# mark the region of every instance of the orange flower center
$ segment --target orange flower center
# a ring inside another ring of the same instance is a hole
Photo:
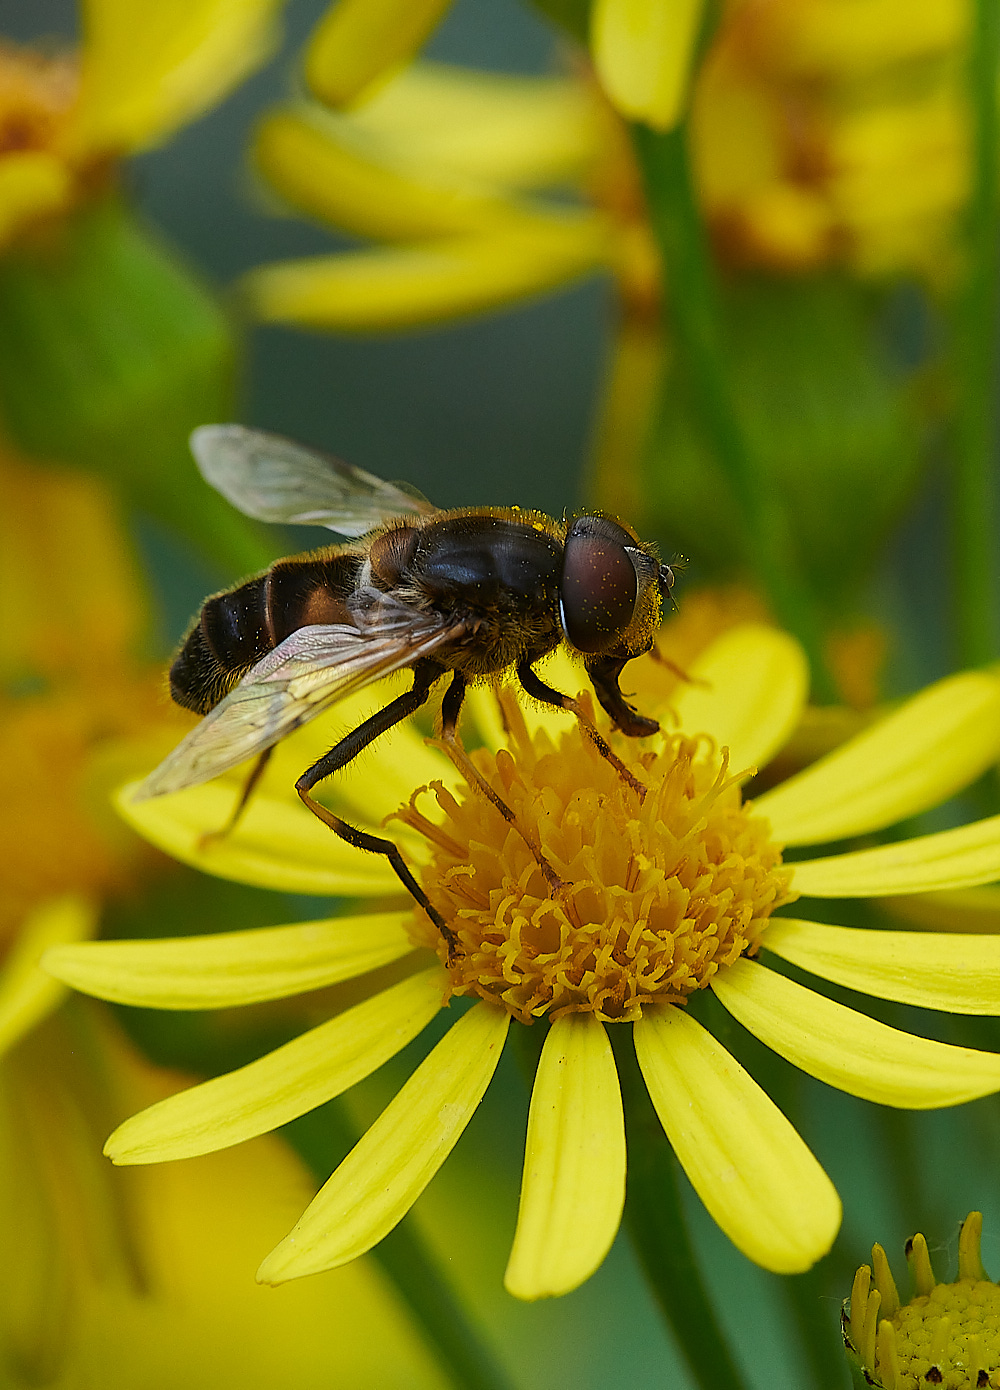
[[[554,743],[545,731],[530,736],[516,700],[508,692],[500,696],[510,741],[495,757],[480,749],[473,756],[476,767],[514,815],[511,825],[477,788],[457,798],[437,783],[432,787],[443,819],[430,821],[415,808],[418,795],[396,816],[427,837],[432,860],[423,873],[423,887],[458,938],[462,952],[447,964],[454,991],[501,1003],[522,1022],[545,1013],[594,1012],[601,1020],[634,1021],[647,1003],[682,1003],[721,967],[754,950],[774,908],[790,900],[789,875],[764,820],[750,814],[711,739],[672,735],[646,741],[644,747],[615,736],[614,750],[645,789],[642,799],[576,725]],[[423,913],[415,914],[415,937],[447,958],[446,948]]]

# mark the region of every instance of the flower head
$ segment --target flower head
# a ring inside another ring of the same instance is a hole
[[[952,1390],[984,1390],[997,1384],[1000,1371],[1000,1287],[989,1279],[981,1260],[982,1214],[971,1212],[959,1232],[957,1280],[940,1284],[935,1278],[925,1237],[918,1233],[905,1247],[915,1295],[903,1305],[883,1248],[873,1245],[871,1266],[861,1266],[856,1275],[849,1304],[842,1317],[844,1339],[849,1359],[865,1377],[864,1383],[885,1390],[917,1390],[918,1386],[937,1385]]]
[[[475,998],[406,1083],[259,1271],[270,1282],[339,1265],[368,1249],[395,1225],[443,1163],[487,1089],[510,1026],[546,1026],[531,1103],[520,1212],[506,1285],[522,1298],[562,1293],[582,1282],[601,1262],[618,1228],[624,1194],[625,1148],[622,1103],[608,1029],[631,1025],[639,1063],[660,1120],[695,1188],[732,1241],[763,1266],[786,1273],[807,1268],[828,1249],[840,1222],[840,1203],[828,1177],[775,1104],[685,1005],[706,988],[748,1029],[797,1066],[850,1093],[902,1108],[950,1105],[1000,1089],[1000,1057],[901,1033],[788,978],[779,960],[869,995],[959,1012],[1000,1013],[1000,941],[864,931],[773,914],[794,896],[852,897],[983,883],[1000,875],[1000,818],[889,845],[788,862],[781,848],[842,840],[901,820],[945,798],[996,759],[1000,738],[1000,680],[973,672],[938,683],[830,755],[748,804],[739,786],[785,742],[802,713],[807,671],[798,645],[777,630],[745,625],[721,636],[657,711],[676,726],[643,743],[610,735],[622,769],[613,768],[571,720],[483,690],[470,701],[484,746],[472,755],[477,775],[514,811],[512,822],[406,725],[392,731],[368,765],[345,776],[328,793],[338,812],[374,827],[384,818],[462,943],[454,958],[411,907],[385,910],[393,874],[330,836],[285,790],[329,732],[312,725],[279,748],[260,793],[232,838],[205,847],[204,832],[223,824],[237,783],[231,779],[122,809],[159,846],[215,872],[267,886],[382,897],[381,911],[211,939],[99,944],[53,950],[46,963],[62,979],[99,996],[153,1007],[200,1008],[250,1002],[355,978],[363,998],[274,1054],[170,1099],[120,1126],[107,1145],[115,1161],[144,1163],[214,1150],[277,1126],[364,1078],[418,1034],[452,994]],[[663,679],[649,658],[635,666],[640,696]],[[387,988],[360,977],[396,960]],[[431,784],[433,797],[411,795],[414,783]],[[341,705],[338,723],[361,712]],[[574,681],[570,665],[553,678]]]
[[[121,0],[89,0],[82,8],[83,42],[79,53],[49,54],[0,42],[0,246],[67,213],[107,185],[114,159],[154,144],[207,109],[263,59],[273,40],[273,20],[281,0],[169,0],[165,4],[132,6]]]
[[[741,0],[729,7],[699,74],[692,107],[692,149],[705,214],[726,254],[735,262],[795,271],[838,262],[868,276],[916,272],[938,281],[955,267],[959,218],[969,193],[971,149],[962,77],[972,8],[949,0],[930,0],[916,7],[893,0],[846,6],[823,0]]]

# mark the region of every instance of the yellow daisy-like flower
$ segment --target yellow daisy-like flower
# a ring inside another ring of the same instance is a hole
[[[623,116],[666,130],[679,119],[686,101],[690,51],[702,6],[695,0],[600,0],[594,7],[592,40],[596,77],[517,78],[420,62],[401,68],[441,12],[440,0],[400,7],[399,0],[341,0],[321,24],[306,55],[305,76],[318,101],[278,110],[264,120],[255,143],[255,163],[279,197],[305,215],[382,246],[261,266],[245,280],[250,309],[258,318],[338,331],[382,331],[438,322],[522,300],[602,270],[613,274],[630,318],[657,318],[661,277]],[[902,0],[870,0],[847,6],[827,0],[733,0],[691,84],[690,153],[700,206],[720,254],[734,264],[797,272],[840,263],[865,276],[915,271],[939,281],[955,268],[957,222],[968,196],[970,152],[961,75],[969,22],[966,3],[930,0],[914,9]],[[567,206],[566,186],[581,200]]]
[[[868,0],[847,4],[832,0],[737,0],[729,6],[699,73],[692,108],[692,151],[703,210],[721,248],[736,262],[793,270],[840,262],[865,275],[915,271],[939,280],[955,267],[958,221],[969,194],[971,148],[964,75],[971,15],[967,0]]]
[[[665,130],[676,122],[682,111],[691,59],[704,5],[702,0],[595,0],[591,21],[591,43],[595,64],[608,95],[623,113]],[[336,108],[362,103],[415,54],[449,6],[449,0],[335,0],[314,33],[306,53],[305,76],[311,91],[325,103]]]
[[[273,19],[283,0],[165,0],[154,5],[130,5],[127,0],[82,0],[81,13],[83,39],[79,55],[46,53],[0,42],[0,245],[67,213],[106,186],[113,160],[154,144],[209,108],[265,58],[274,41]]]
[[[875,1390],[917,1390],[924,1386],[940,1386],[948,1390],[988,1390],[1000,1383],[1000,1287],[989,1278],[981,1259],[982,1213],[971,1212],[959,1231],[957,1280],[940,1284],[935,1278],[925,1237],[919,1233],[906,1243],[906,1256],[914,1289],[913,1298],[902,1304],[885,1252],[878,1243],[872,1247],[872,1263],[857,1270],[849,1303],[842,1315],[844,1341],[851,1367]]]
[[[108,812],[107,795],[132,764],[122,758],[120,740],[153,735],[166,747],[182,725],[163,697],[161,672],[136,657],[145,615],[141,584],[110,493],[100,481],[75,471],[43,467],[0,452],[0,624],[6,636],[0,656],[0,838],[4,847],[0,901],[0,1054],[54,1007],[65,993],[36,967],[42,951],[56,940],[76,940],[94,933],[100,901],[125,890],[163,861]]]
[[[212,1151],[272,1129],[355,1084],[416,1037],[452,995],[473,999],[262,1266],[258,1277],[270,1283],[340,1265],[369,1249],[400,1220],[446,1158],[487,1089],[510,1027],[548,1021],[532,1096],[519,1216],[506,1287],[524,1299],[564,1293],[598,1267],[617,1231],[624,1197],[625,1149],[622,1104],[607,1028],[630,1025],[649,1094],[678,1157],[713,1217],[748,1257],[777,1272],[804,1271],[830,1247],[841,1218],[834,1187],[789,1121],[685,1005],[707,987],[745,1027],[795,1065],[845,1091],[892,1106],[920,1108],[948,1106],[1000,1089],[1000,1056],[934,1042],[885,1026],[796,982],[770,964],[779,960],[866,994],[961,1013],[1000,1013],[1000,940],[857,930],[772,914],[795,897],[854,897],[964,886],[1000,877],[1000,817],[891,845],[786,862],[781,850],[864,835],[939,802],[995,761],[1000,750],[1000,680],[988,673],[964,673],[934,685],[831,754],[749,804],[739,784],[783,745],[803,711],[807,667],[797,643],[772,627],[734,627],[707,648],[658,711],[677,726],[640,744],[613,737],[631,778],[622,778],[566,716],[521,706],[511,693],[478,692],[470,703],[486,746],[473,754],[478,770],[516,813],[512,827],[478,790],[466,790],[440,752],[402,725],[328,792],[339,813],[374,828],[387,816],[405,854],[462,945],[454,960],[421,913],[384,904],[398,886],[388,866],[334,839],[287,791],[295,776],[331,734],[316,722],[280,746],[262,789],[231,838],[205,844],[204,833],[225,823],[240,781],[234,776],[166,798],[121,806],[130,821],[164,850],[223,876],[290,891],[382,898],[378,912],[198,940],[99,943],[53,949],[45,963],[60,979],[106,999],[161,1008],[225,1007],[355,980],[351,1006],[296,1040],[236,1072],[181,1093],[124,1123],[106,1146],[116,1163],[147,1163]],[[649,658],[635,664],[639,698],[648,712],[663,669]],[[357,701],[337,707],[338,726],[361,713]],[[571,665],[551,677],[573,682]]]

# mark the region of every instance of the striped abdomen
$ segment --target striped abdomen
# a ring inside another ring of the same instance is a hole
[[[323,559],[286,559],[278,562],[265,574],[207,600],[170,669],[170,688],[174,701],[203,715],[213,708],[251,667],[293,632],[304,626],[352,621],[344,602],[353,589],[360,562],[356,555],[342,554]]]

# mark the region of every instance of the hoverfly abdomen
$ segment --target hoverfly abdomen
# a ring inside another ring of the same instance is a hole
[[[269,576],[262,576],[248,582],[236,590],[209,600],[203,607],[200,623],[207,645],[224,669],[243,667],[260,659],[273,645],[268,619],[267,587]]]
[[[265,579],[265,613],[271,648],[300,628],[322,624],[351,623],[351,616],[344,600],[352,590],[359,563],[357,557],[345,554],[326,559],[286,559],[274,564]]]
[[[217,595],[206,601],[196,622],[188,634],[170,670],[170,686],[173,699],[182,706],[203,714],[212,709],[225,695],[239,676],[263,656],[272,646],[266,618],[266,576],[259,576],[235,590]]]
[[[266,574],[253,578],[236,589],[208,599],[170,669],[170,686],[173,699],[181,706],[207,714],[260,659],[299,628],[319,624],[352,623],[345,599],[353,589],[359,564],[357,556],[342,554],[323,559],[290,559],[277,562]]]

